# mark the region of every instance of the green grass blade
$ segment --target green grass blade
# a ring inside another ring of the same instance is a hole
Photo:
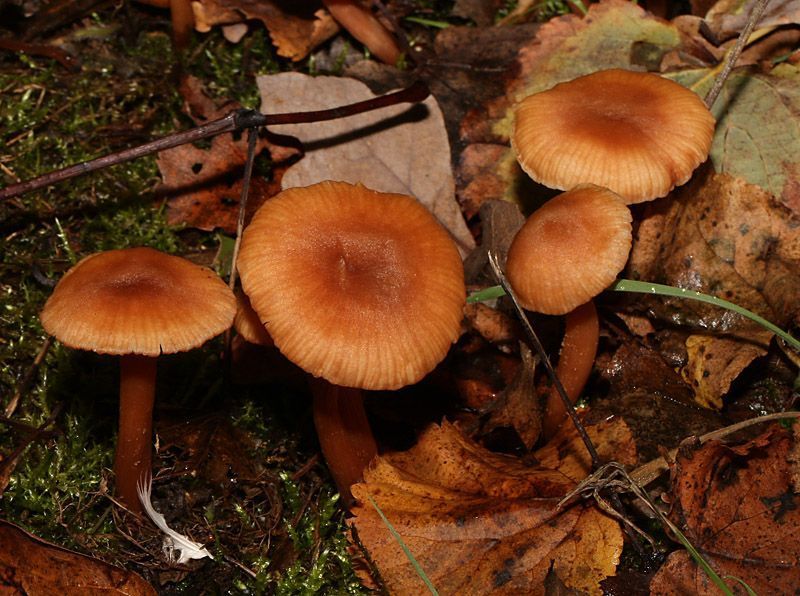
[[[386,517],[380,508],[370,495],[367,495],[367,499],[379,515],[381,519],[400,546],[417,573],[429,589],[432,595],[438,596],[438,592],[433,584],[407,546],[400,535]]]
[[[610,290],[621,292],[642,293],[647,294],[681,298],[703,302],[732,311],[753,321],[777,335],[798,352],[800,352],[800,342],[788,333],[762,317],[744,308],[729,301],[695,291],[661,284],[624,279],[620,279],[610,286]],[[500,286],[492,286],[470,295],[467,299],[468,304],[496,298],[506,294]]]
[[[620,279],[609,288],[616,291],[652,294],[694,300],[714,305],[732,311],[753,321],[779,336],[796,350],[800,352],[800,342],[789,334],[765,319],[750,311],[731,302],[712,296],[691,290],[683,289],[661,284],[624,279]]]

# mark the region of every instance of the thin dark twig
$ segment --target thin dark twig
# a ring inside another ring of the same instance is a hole
[[[28,390],[39,368],[50,348],[52,344],[53,340],[52,336],[47,336],[32,363],[20,381],[11,399],[5,409],[4,414],[6,418],[10,418],[15,412],[22,397]]]
[[[593,470],[597,470],[601,464],[600,458],[589,436],[578,418],[573,405],[553,367],[545,350],[531,325],[514,292],[501,269],[495,254],[490,251],[488,255],[489,262],[498,281],[512,301],[525,330],[541,360],[552,382],[556,388],[564,403],[565,408],[583,441],[591,457]]]
[[[231,290],[235,289],[238,271],[237,266],[238,254],[240,249],[245,217],[246,209],[249,193],[249,188],[253,170],[256,148],[258,137],[258,128],[255,127],[248,129],[248,147],[242,186],[238,216],[235,242],[231,258],[229,281],[229,286]],[[226,361],[231,362],[231,345],[232,335],[230,327],[225,334]]]
[[[285,124],[318,122],[346,117],[402,103],[414,103],[422,101],[430,94],[425,83],[418,82],[404,89],[371,99],[331,109],[305,112],[299,112],[265,115],[253,110],[240,109],[232,112],[224,117],[186,131],[175,133],[136,147],[124,150],[48,173],[28,181],[12,185],[0,190],[0,201],[4,200],[83,174],[145,156],[154,153],[228,132],[234,132],[256,127]]]
[[[248,136],[248,148],[239,207],[237,222],[236,237],[231,261],[229,283],[229,287],[234,290],[237,278],[237,259],[240,248],[250,184],[254,165],[255,153],[258,136],[258,128],[250,128]]]
[[[755,26],[760,20],[769,1],[770,0],[756,0],[756,1],[748,17],[748,21],[739,36],[734,46],[730,52],[726,57],[726,61],[722,70],[716,78],[712,87],[707,94],[704,100],[707,107],[711,109],[722,89],[727,79],[731,73]]]

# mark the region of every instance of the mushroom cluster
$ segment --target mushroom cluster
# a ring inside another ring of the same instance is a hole
[[[580,314],[567,319],[567,336],[573,319],[580,322],[582,340],[588,348],[581,350],[580,367],[570,368],[569,375],[583,381],[570,383],[570,399],[576,400],[594,360],[585,356],[596,349],[598,328],[595,308],[583,306],[613,282],[626,263],[632,242],[631,216],[626,204],[648,201],[667,195],[675,186],[685,183],[709,154],[715,126],[714,118],[702,100],[693,92],[672,81],[654,74],[612,69],[586,75],[525,98],[516,106],[512,143],[521,167],[532,179],[554,189],[567,190],[544,205],[529,217],[511,244],[506,265],[509,280],[524,308],[548,314],[567,314],[580,308]],[[548,397],[547,425],[551,434],[564,410],[553,390]]]

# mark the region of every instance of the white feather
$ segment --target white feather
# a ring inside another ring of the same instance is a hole
[[[152,478],[148,476],[146,481],[140,481],[137,485],[137,492],[140,500],[147,514],[156,526],[165,533],[163,549],[169,560],[181,564],[193,559],[201,559],[207,557],[213,559],[213,557],[203,545],[194,541],[172,529],[168,526],[163,515],[156,511],[151,504],[150,497],[152,485]],[[178,557],[174,551],[178,551]]]

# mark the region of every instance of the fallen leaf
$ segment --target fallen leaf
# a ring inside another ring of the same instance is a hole
[[[576,506],[560,513],[555,510],[556,499],[571,489],[589,471],[588,456],[574,429],[559,436],[554,444],[534,453],[542,464],[533,469],[510,457],[492,453],[467,439],[451,423],[429,428],[410,451],[378,457],[365,473],[365,482],[351,487],[361,504],[354,509],[353,525],[361,543],[369,553],[390,593],[418,593],[425,587],[366,497],[374,500],[398,532],[441,594],[540,594],[552,560],[556,573],[567,586],[600,594],[599,581],[614,572],[622,548],[622,534],[617,523],[591,507]],[[615,420],[588,429],[602,456],[630,462],[635,455],[626,426]]]
[[[682,376],[694,389],[695,401],[703,407],[719,409],[723,408],[723,398],[738,375],[757,358],[766,354],[766,350],[761,346],[750,343],[744,343],[736,339],[698,334],[689,336],[686,341],[688,361],[681,371]]]
[[[192,6],[194,13],[196,30],[206,33],[214,25],[229,25],[243,22],[248,19],[260,20],[267,29],[279,55],[297,62],[306,57],[312,49],[337,33],[339,29],[332,17],[315,2],[306,0],[295,1],[289,4],[275,0],[192,0]]]
[[[717,172],[739,177],[766,190],[795,212],[800,215],[800,114],[800,68],[790,64],[781,64],[768,74],[753,74],[746,72],[734,72],[726,83],[712,110],[718,122],[711,151],[711,159]],[[713,72],[708,69],[695,69],[669,75],[675,80],[703,96],[713,82]]]
[[[629,262],[628,277],[663,283],[716,295],[757,313],[780,326],[791,325],[800,315],[800,236],[797,232],[800,219],[758,187],[726,174],[716,174],[705,171],[673,195],[672,199],[653,202],[638,228]],[[726,310],[686,300],[662,300],[661,315],[678,324],[687,324],[739,336],[747,340],[762,344],[769,336],[762,328]]]
[[[450,149],[442,114],[434,98],[430,97],[422,104],[394,106],[350,117],[309,125],[284,125],[271,127],[272,131],[298,138],[303,144],[305,151],[302,159],[288,169],[282,179],[282,188],[306,186],[324,180],[336,180],[362,184],[374,190],[412,195],[431,211],[450,232],[464,252],[469,250],[475,245],[456,201],[450,158]],[[313,77],[297,73],[282,73],[258,77],[257,81],[262,97],[261,111],[266,114],[290,111],[319,110],[373,98],[374,94],[360,81],[339,77]]]
[[[247,154],[247,134],[234,135],[229,133],[213,137],[210,149],[202,149],[189,143],[158,153],[157,164],[164,182],[158,189],[159,194],[168,198],[167,219],[172,226],[182,224],[208,231],[219,228],[233,235],[236,231],[243,175]],[[297,154],[296,149],[275,144],[262,134],[256,144],[256,157],[266,151],[274,162],[271,179],[256,175],[252,176],[248,196],[246,222],[266,199],[280,191],[280,179],[287,166],[280,163]],[[199,124],[222,117],[240,105],[230,102],[218,105],[205,94],[200,81],[188,76],[179,87],[184,98],[185,111]]]
[[[740,447],[730,447],[714,442],[690,453],[679,453],[673,474],[674,479],[673,500],[677,506],[672,518],[679,521],[687,538],[719,575],[727,578],[727,584],[738,591],[742,588],[728,576],[735,576],[744,581],[758,594],[793,594],[800,583],[800,497],[792,491],[790,465],[786,462],[794,442],[790,432],[774,427],[760,437]],[[651,583],[651,594],[719,594],[718,590],[683,549],[672,554]]]
[[[509,385],[492,405],[487,419],[483,426],[482,431],[488,433],[499,427],[512,427],[526,448],[530,450],[539,438],[542,428],[544,403],[536,389],[535,380],[536,361],[529,348],[522,344],[520,349],[522,362],[515,377]]]
[[[721,0],[714,4],[705,16],[705,20],[717,39],[724,41],[738,35],[744,27],[751,12],[757,0]],[[777,27],[788,25],[800,24],[800,2],[796,0],[771,0],[767,5],[765,10],[757,25],[757,29]]]
[[[0,591],[4,594],[100,594],[134,596],[155,596],[156,591],[137,574],[93,558],[48,543],[7,522],[0,520]]]
[[[505,263],[510,245],[514,237],[522,226],[525,220],[517,205],[504,201],[485,201],[480,206],[481,236],[480,245],[469,254],[464,263],[465,277],[468,284],[485,285],[495,284],[496,279],[489,265],[488,256],[490,252],[496,255],[499,263]]]

